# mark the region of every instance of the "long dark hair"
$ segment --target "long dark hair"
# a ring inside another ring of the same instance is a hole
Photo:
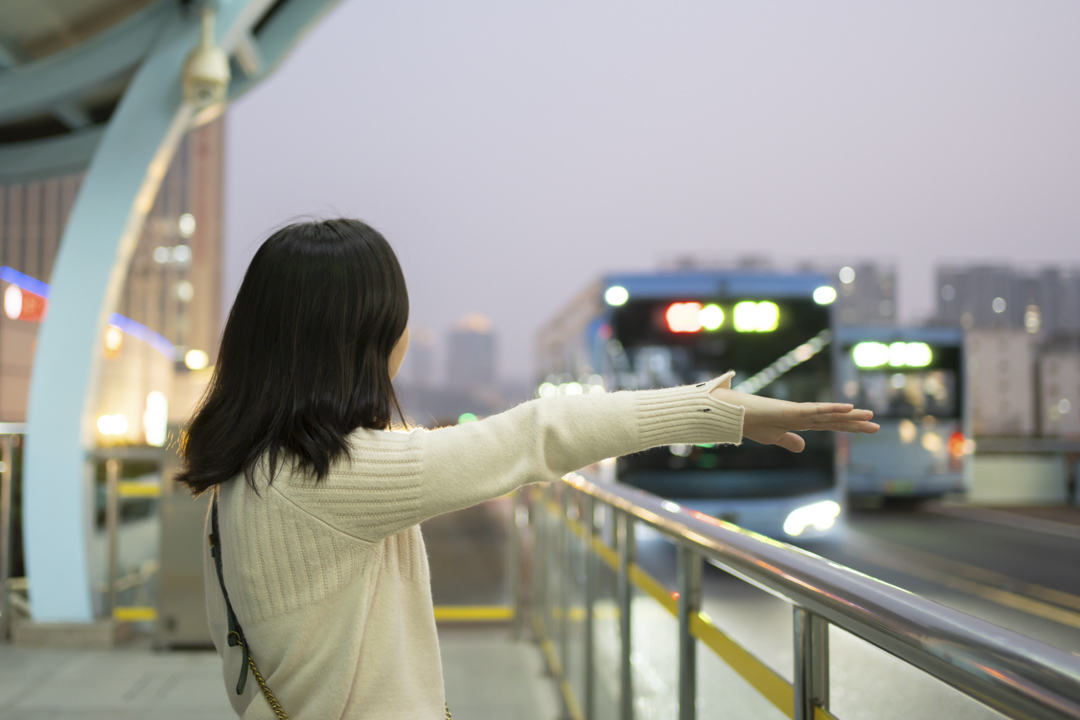
[[[335,219],[294,224],[279,230],[263,243],[251,262],[227,320],[212,380],[187,430],[181,449],[185,466],[176,479],[198,494],[242,473],[255,490],[255,464],[266,454],[271,482],[280,459],[289,459],[298,470],[323,480],[333,462],[349,452],[347,437],[356,428],[389,429],[393,409],[402,417],[388,370],[389,355],[406,328],[409,308],[405,279],[390,245],[380,233],[356,219]]]

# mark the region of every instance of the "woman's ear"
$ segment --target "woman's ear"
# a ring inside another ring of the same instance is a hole
[[[389,375],[391,379],[394,379],[400,369],[408,349],[409,343],[409,329],[407,325],[401,336],[390,353],[388,364]]]

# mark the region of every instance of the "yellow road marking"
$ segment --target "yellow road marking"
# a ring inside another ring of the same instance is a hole
[[[157,614],[156,609],[152,607],[130,606],[126,607],[117,607],[113,609],[113,616],[115,620],[125,622],[131,622],[152,621],[157,619]]]
[[[454,621],[487,622],[506,621],[514,618],[514,609],[509,606],[497,605],[493,606],[434,606],[434,616],[437,621]]]
[[[977,577],[990,581],[1004,581],[1015,586],[1016,582],[1006,576],[995,573],[899,546],[889,552],[870,549],[863,545],[856,545],[846,549],[853,554],[880,566],[896,570],[908,575],[921,578],[986,600],[1067,626],[1080,629],[1080,613],[1037,599],[979,581],[970,578]],[[1080,598],[1032,584],[1021,583],[1025,588],[1038,588],[1045,593],[1044,597],[1065,595],[1071,598],[1070,604],[1080,602]],[[913,559],[905,559],[902,555],[908,555]],[[876,539],[875,543],[886,544]]]
[[[124,498],[152,498],[161,496],[161,487],[159,484],[136,481],[118,481],[117,486],[118,496]]]

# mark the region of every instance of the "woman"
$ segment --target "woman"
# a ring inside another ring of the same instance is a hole
[[[195,493],[215,492],[206,558],[206,589],[210,623],[234,709],[244,718],[368,718],[386,720],[444,717],[443,685],[426,554],[418,523],[428,518],[497,497],[528,483],[551,480],[601,459],[673,443],[740,443],[743,437],[800,451],[805,443],[791,431],[811,429],[875,432],[870,413],[840,404],[794,404],[732,392],[729,374],[697,386],[535,400],[481,421],[432,431],[391,431],[392,413],[401,415],[391,382],[408,347],[408,301],[404,276],[387,241],[359,220],[337,219],[291,225],[270,236],[253,258],[227,322],[213,379],[186,435],[182,481]]]

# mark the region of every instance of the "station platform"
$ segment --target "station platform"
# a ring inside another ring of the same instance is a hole
[[[110,650],[29,649],[0,644],[0,720],[186,720],[193,717],[208,720],[234,720],[221,675],[220,661],[214,651],[154,651],[148,639],[138,639],[125,646]],[[545,675],[542,655],[532,643],[513,641],[506,627],[454,626],[439,629],[448,705],[456,718],[475,720],[556,720],[560,705],[555,684]]]

